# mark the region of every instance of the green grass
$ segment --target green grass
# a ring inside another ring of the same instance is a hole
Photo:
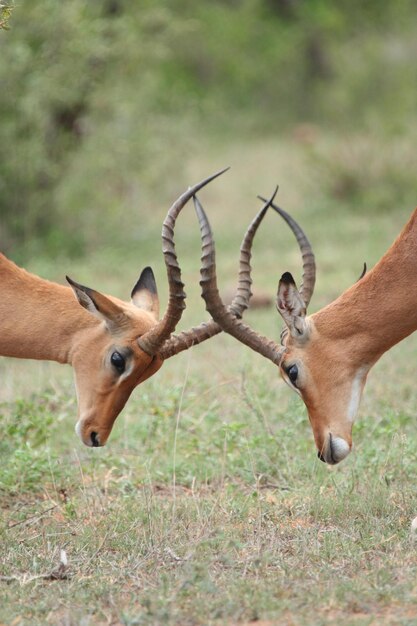
[[[107,447],[93,450],[81,446],[74,433],[76,406],[70,368],[49,364],[0,359],[0,417],[2,470],[0,474],[0,623],[11,625],[104,625],[287,624],[415,624],[417,619],[417,543],[410,534],[410,523],[417,514],[416,479],[417,474],[415,357],[417,338],[412,336],[385,356],[371,372],[354,433],[355,451],[339,467],[327,467],[317,459],[304,405],[279,379],[275,367],[230,338],[222,335],[168,361],[156,376],[137,389],[116,424]],[[205,157],[194,158],[188,166],[187,182],[193,182],[229,162],[235,168],[201,195],[217,237],[219,276],[223,288],[234,283],[239,240],[257,205],[256,193],[267,193],[280,181],[280,203],[302,222],[316,249],[319,277],[312,310],[319,308],[355,280],[365,259],[372,266],[398,233],[413,207],[402,203],[389,209],[362,205],[361,189],[336,201],[329,186],[322,191],[309,147],[291,142],[258,141],[248,145],[204,146]],[[59,281],[65,273],[98,289],[126,297],[142,266],[153,264],[164,304],[167,296],[159,242],[161,217],[180,189],[162,190],[146,215],[148,237],[139,248],[94,250],[86,261],[33,259],[29,268]],[[274,294],[278,277],[285,269],[300,275],[299,257],[291,235],[272,213],[256,240],[253,260],[255,284]],[[182,328],[206,317],[198,289],[199,243],[195,217],[190,206],[178,221],[178,250],[189,296]],[[247,314],[251,325],[277,339],[281,326],[274,308]],[[48,575],[58,567],[62,548],[69,562],[63,579],[49,580]],[[330,154],[335,144],[322,139],[321,150]],[[391,194],[392,181],[376,180],[375,185],[386,185]],[[409,174],[407,191],[415,191],[415,181]],[[354,168],[341,160],[337,172]]]

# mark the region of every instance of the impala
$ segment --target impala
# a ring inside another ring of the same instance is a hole
[[[277,365],[286,383],[301,396],[307,408],[320,460],[335,465],[348,455],[352,447],[352,428],[369,370],[386,351],[417,329],[416,282],[417,278],[417,208],[393,244],[374,268],[333,302],[311,316],[307,316],[306,311],[313,293],[316,274],[314,256],[310,243],[301,228],[287,213],[272,203],[273,208],[283,217],[297,238],[303,260],[303,283],[299,291],[290,272],[284,273],[279,282],[277,296],[277,309],[286,324],[279,344],[256,333],[223,305],[217,289],[214,244],[208,219],[198,199],[193,198],[199,220],[203,244],[201,277],[202,295],[213,318],[224,330],[267,358]]]
[[[70,287],[47,281],[20,268],[0,253],[0,356],[58,361],[71,364],[74,369],[78,408],[77,433],[85,445],[96,447],[106,443],[115,420],[135,387],[157,372],[166,359],[221,332],[221,328],[212,320],[177,335],[172,335],[185,307],[185,295],[174,244],[174,229],[177,216],[188,200],[201,188],[225,171],[225,169],[197,184],[181,195],[168,211],[162,230],[163,250],[169,285],[169,299],[165,316],[158,322],[159,304],[155,279],[150,267],[145,268],[131,293],[131,302],[125,302],[81,285],[67,277]],[[255,233],[269,205],[268,201],[250,225],[242,243],[238,289],[230,309],[239,317],[248,305],[250,294],[250,250]]]

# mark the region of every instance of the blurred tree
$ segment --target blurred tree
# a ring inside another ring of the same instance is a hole
[[[89,100],[110,53],[106,41],[106,33],[94,3],[86,4],[82,2],[57,3],[52,0],[32,4],[27,1],[16,13],[16,24],[7,41],[1,40],[0,80],[2,85],[0,101],[0,156],[3,166],[0,175],[0,209],[3,221],[0,244],[3,250],[38,235],[44,236],[46,245],[51,244],[60,231],[52,200],[51,192],[59,179],[65,174],[66,163],[83,138],[83,119],[88,109]]]
[[[0,179],[1,249],[11,251],[38,240],[49,254],[58,251],[80,253],[87,245],[114,234],[115,224],[123,237],[131,235],[131,223],[120,224],[121,207],[131,204],[133,181],[139,178],[149,186],[160,181],[160,173],[177,178],[182,156],[197,133],[284,133],[303,121],[344,129],[374,123],[379,115],[384,132],[394,132],[408,124],[416,109],[415,25],[417,20],[413,0],[368,0],[339,0],[216,0],[207,4],[188,0],[144,0],[138,4],[122,0],[69,0],[64,3],[53,0],[21,0],[13,15],[13,30],[0,36]]]

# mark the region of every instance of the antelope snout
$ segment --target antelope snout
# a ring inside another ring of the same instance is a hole
[[[351,452],[351,445],[344,439],[329,433],[329,434],[322,447],[318,452],[318,458],[324,462],[333,465],[338,463],[344,459]]]
[[[81,440],[86,446],[91,447],[99,447],[104,446],[107,440],[109,433],[104,431],[93,425],[85,421],[80,419],[75,426],[75,430],[77,434]]]

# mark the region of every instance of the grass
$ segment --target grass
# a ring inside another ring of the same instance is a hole
[[[410,532],[411,521],[417,514],[415,483],[417,470],[415,411],[417,401],[414,361],[417,339],[412,336],[385,356],[371,372],[354,433],[355,450],[344,463],[331,469],[317,460],[304,405],[278,378],[274,366],[222,334],[203,345],[169,360],[156,376],[137,389],[119,419],[106,448],[90,450],[80,445],[73,431],[76,409],[70,369],[50,364],[1,359],[0,421],[2,470],[0,474],[0,623],[11,625],[98,625],[293,624],[415,624],[417,619],[417,544]],[[192,182],[228,162],[236,167],[201,196],[217,236],[220,285],[233,284],[239,239],[256,206],[255,194],[267,192],[281,181],[280,201],[303,225],[316,248],[319,276],[312,307],[319,308],[357,278],[364,260],[373,266],[393,239],[413,208],[405,205],[369,211],[360,208],[361,196],[333,198],[328,187],[321,192],[309,147],[295,142],[253,142],[247,145],[204,146],[204,157],[194,158],[187,167],[187,182]],[[154,264],[163,302],[166,296],[159,240],[161,217],[179,189],[165,198],[163,190],[146,216],[150,236],[139,249],[93,251],[87,263],[34,259],[29,268],[58,281],[67,272],[83,283],[125,297],[143,265]],[[299,260],[294,241],[272,213],[257,238],[254,253],[254,283],[274,294],[279,274],[288,269],[300,276]],[[189,296],[182,328],[204,317],[197,284],[199,241],[192,208],[178,222],[178,249]],[[281,326],[273,308],[247,313],[252,326],[277,338]],[[53,579],[63,549],[69,562],[62,578]]]

